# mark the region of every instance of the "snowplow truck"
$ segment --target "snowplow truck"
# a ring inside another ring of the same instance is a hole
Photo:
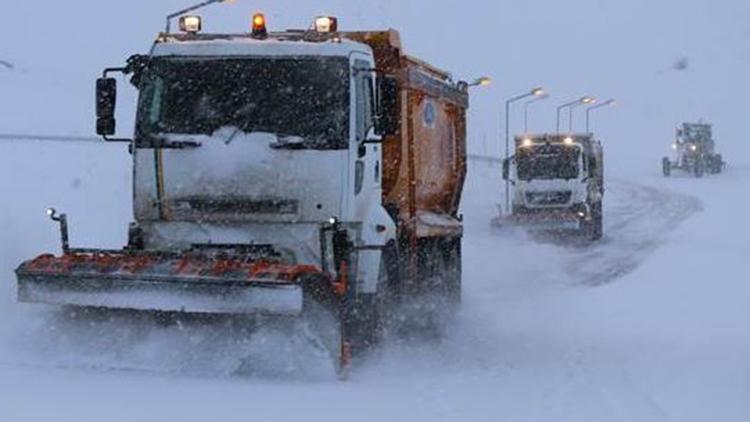
[[[602,204],[604,193],[603,152],[601,145],[591,134],[571,134],[567,135],[544,134],[540,135],[525,135],[515,137],[515,153],[511,158],[503,161],[503,176],[512,186],[510,215],[505,218],[514,225],[543,230],[576,230],[593,241],[600,239],[603,234],[603,217]]]
[[[675,155],[674,161],[667,157],[662,158],[662,169],[665,177],[669,177],[674,169],[679,169],[700,178],[707,172],[714,174],[721,173],[725,167],[722,155],[715,152],[715,142],[712,135],[712,125],[702,123],[683,123],[681,128],[676,129],[676,136],[675,141],[672,145]]]
[[[49,209],[50,216],[61,224],[63,254],[46,254],[25,262],[16,270],[19,301],[25,302],[176,313],[308,318],[316,324],[340,374],[345,371],[358,351],[367,350],[382,338],[399,307],[428,296],[439,298],[430,306],[413,306],[423,316],[458,308],[461,295],[461,255],[462,223],[458,212],[466,171],[466,137],[467,83],[454,81],[449,74],[404,53],[397,31],[339,32],[335,18],[318,18],[312,30],[267,31],[263,15],[254,16],[252,32],[237,34],[203,34],[195,24],[185,33],[160,33],[149,54],[131,56],[124,67],[107,69],[96,83],[97,133],[110,142],[129,142],[133,168],[133,213],[127,244],[122,250],[78,249],[68,246],[67,217]],[[117,73],[125,74],[139,93],[134,137],[114,138]]]

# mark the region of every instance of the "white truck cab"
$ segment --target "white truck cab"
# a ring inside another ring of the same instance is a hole
[[[350,227],[357,245],[382,246],[395,237],[395,223],[381,205],[381,148],[374,127],[376,116],[376,82],[373,54],[369,46],[348,40],[305,41],[300,34],[270,35],[260,40],[244,35],[232,36],[162,35],[154,45],[145,68],[134,80],[140,92],[133,149],[135,234],[144,249],[183,250],[194,245],[272,244],[289,262],[296,264],[320,264],[319,226],[333,219]],[[362,250],[358,266],[364,291],[374,291],[380,258],[378,250]]]
[[[510,160],[504,163],[504,178],[510,181],[513,187],[511,199],[512,217],[517,223],[541,226],[547,228],[577,228],[596,240],[601,236],[603,185],[602,145],[589,134],[551,135],[521,135],[515,139],[515,154]]]

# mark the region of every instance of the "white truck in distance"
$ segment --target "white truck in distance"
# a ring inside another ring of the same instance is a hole
[[[512,185],[510,221],[513,224],[534,228],[555,230],[573,228],[591,240],[599,240],[603,234],[603,221],[602,202],[604,193],[603,172],[603,151],[599,141],[595,140],[592,134],[543,134],[516,136],[515,141],[515,153],[510,159],[503,162],[503,178]]]

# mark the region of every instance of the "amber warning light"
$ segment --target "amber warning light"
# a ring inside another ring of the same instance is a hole
[[[252,35],[258,38],[262,38],[267,36],[266,20],[265,16],[261,13],[256,13],[252,19]]]

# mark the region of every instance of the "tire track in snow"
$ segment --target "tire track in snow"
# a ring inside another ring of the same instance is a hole
[[[668,233],[672,231],[688,218],[703,209],[702,203],[695,197],[668,190],[620,180],[611,183],[605,203],[605,237],[597,244],[572,247],[573,257],[564,269],[575,284],[594,286],[610,283],[626,275],[634,270],[660,246]]]

